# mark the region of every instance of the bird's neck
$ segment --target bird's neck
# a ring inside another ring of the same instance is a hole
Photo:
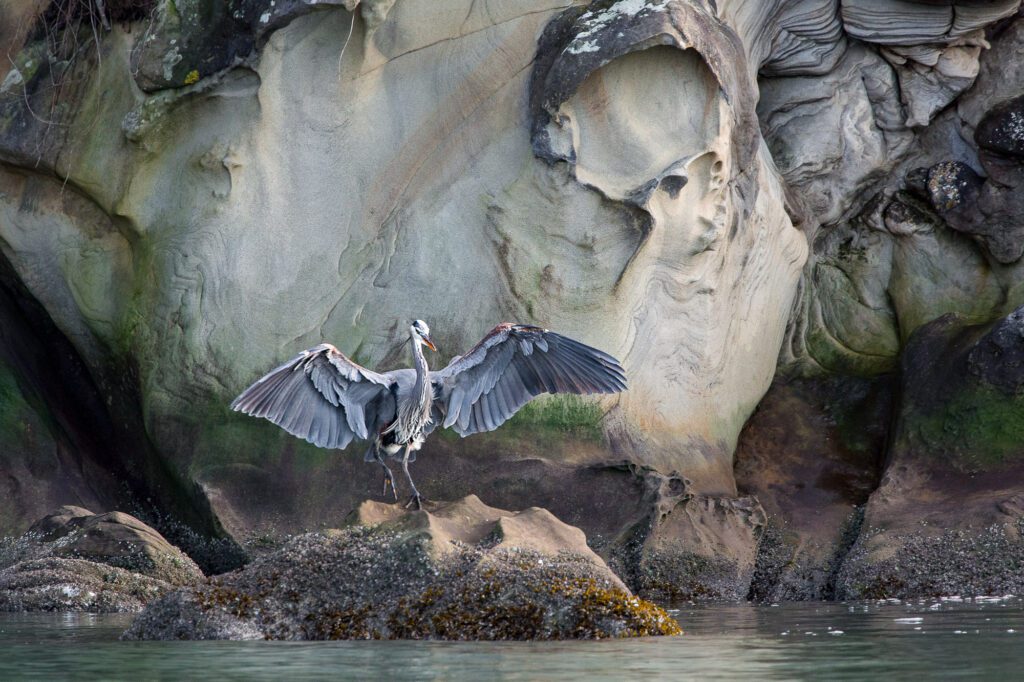
[[[412,341],[414,361],[415,365],[416,377],[413,394],[418,396],[424,394],[427,384],[427,378],[429,369],[422,349],[422,345],[417,339],[413,338]]]

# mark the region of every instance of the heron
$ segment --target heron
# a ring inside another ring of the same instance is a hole
[[[627,390],[626,375],[620,363],[609,354],[562,335],[537,326],[505,322],[494,327],[478,344],[439,371],[430,371],[423,348],[437,351],[426,322],[416,319],[409,328],[414,367],[379,373],[360,366],[328,342],[304,351],[256,381],[231,403],[232,410],[263,418],[321,448],[344,449],[355,439],[370,441],[363,460],[383,467],[385,497],[389,487],[397,503],[398,497],[394,476],[384,458],[399,460],[412,494],[405,506],[421,509],[423,500],[408,470],[428,435],[439,426],[452,429],[462,437],[496,429],[532,399],[544,393],[605,394]]]

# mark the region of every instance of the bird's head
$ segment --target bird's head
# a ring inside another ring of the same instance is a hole
[[[437,352],[437,349],[430,337],[430,331],[428,325],[421,320],[417,319],[412,324],[410,328],[413,338],[419,340],[432,350]]]

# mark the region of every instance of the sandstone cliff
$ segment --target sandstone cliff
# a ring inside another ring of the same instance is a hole
[[[914,364],[908,350],[938,342],[929,325],[951,313],[962,328],[995,323],[1024,303],[1021,138],[1024,25],[1017,0],[933,3],[908,0],[601,0],[590,4],[561,0],[108,0],[68,14],[42,0],[1,10],[0,38],[12,58],[0,66],[0,478],[0,531],[17,532],[55,504],[134,509],[208,537],[291,530],[332,522],[379,489],[378,472],[354,455],[323,452],[227,410],[229,399],[263,371],[304,348],[329,340],[362,364],[387,368],[401,363],[408,318],[429,321],[446,362],[503,318],[549,326],[620,356],[630,378],[630,392],[600,401],[551,400],[532,405],[500,431],[463,441],[435,437],[416,464],[427,497],[448,499],[472,493],[501,508],[544,507],[585,531],[592,545],[636,590],[667,597],[832,596],[850,586],[887,528],[896,477],[910,455],[923,476],[909,488],[930,492],[932,442],[912,440],[910,388],[927,383],[954,403],[974,385],[942,383],[947,368]],[[1008,407],[996,425],[976,419],[979,438],[1000,438],[1000,457],[952,458],[946,497],[958,495],[958,476],[983,470],[1012,488],[1023,447],[1011,425],[1022,416]],[[1020,506],[1005,519],[968,510],[948,528],[1005,523],[1010,543]],[[988,377],[1013,371],[994,359]]]

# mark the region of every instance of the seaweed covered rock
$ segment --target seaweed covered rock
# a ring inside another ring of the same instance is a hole
[[[128,514],[113,512],[97,515],[81,507],[64,506],[36,522],[23,537],[4,542],[0,547],[0,611],[59,611],[126,612],[138,611],[151,600],[177,587],[197,583],[203,579],[203,574],[193,561],[152,528]]]
[[[368,501],[352,514],[347,528],[303,535],[238,572],[215,578],[200,586],[177,591],[150,605],[125,634],[124,639],[416,639],[497,640],[591,638],[678,634],[679,626],[663,609],[633,596],[586,545],[584,533],[538,508],[512,513],[488,507],[472,495],[455,502],[430,504],[422,511],[406,511],[398,507]]]

